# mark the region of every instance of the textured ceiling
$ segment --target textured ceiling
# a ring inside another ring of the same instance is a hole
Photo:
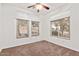
[[[16,6],[23,9],[28,11],[35,15],[37,15],[42,16],[47,15],[54,12],[58,10],[62,11],[64,8],[62,8],[70,5],[66,3],[45,3],[46,5],[50,7],[50,9],[48,10],[44,9],[40,10],[39,14],[36,9],[30,8],[28,8],[26,7],[34,4],[36,3],[15,3],[17,4],[13,4]],[[43,2],[43,4],[44,4],[44,3]]]

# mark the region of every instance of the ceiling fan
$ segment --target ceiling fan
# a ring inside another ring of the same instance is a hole
[[[26,7],[29,8],[36,8],[37,9],[37,13],[38,12],[43,8],[47,10],[51,9],[47,6],[47,5],[39,3],[36,3],[36,4]]]

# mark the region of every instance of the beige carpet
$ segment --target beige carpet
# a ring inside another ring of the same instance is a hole
[[[79,56],[79,52],[74,51],[63,47],[57,45],[46,41],[39,41],[41,42],[31,43],[33,44],[28,44],[16,47],[6,49],[2,49],[4,50],[0,53],[1,56]]]

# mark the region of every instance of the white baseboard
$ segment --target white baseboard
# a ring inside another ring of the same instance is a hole
[[[53,43],[60,46],[73,50],[79,52],[79,49],[74,48],[61,44],[59,44],[53,41],[47,40],[48,42]]]

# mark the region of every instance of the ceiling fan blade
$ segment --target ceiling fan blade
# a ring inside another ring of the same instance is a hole
[[[29,6],[26,8],[30,8],[34,6]]]
[[[26,7],[29,8],[36,6],[34,5],[32,5],[30,6]]]
[[[50,8],[48,6],[44,5],[42,5],[45,9],[49,10]]]

